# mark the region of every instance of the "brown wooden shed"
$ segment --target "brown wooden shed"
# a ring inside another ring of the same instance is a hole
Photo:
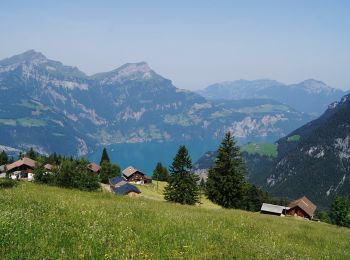
[[[287,215],[303,217],[304,218],[312,219],[314,215],[314,213],[317,207],[316,206],[316,205],[311,202],[307,197],[304,196],[292,202],[288,205],[289,208],[287,212]]]

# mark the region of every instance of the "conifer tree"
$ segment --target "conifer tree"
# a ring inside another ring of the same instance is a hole
[[[206,194],[209,200],[226,208],[238,208],[242,207],[243,199],[244,201],[245,183],[244,176],[246,171],[240,153],[239,149],[236,145],[233,137],[230,132],[227,132],[217,151],[217,156],[213,166],[209,170],[206,186]]]
[[[170,173],[168,185],[165,188],[164,194],[164,198],[168,201],[184,204],[194,205],[198,200],[199,190],[197,184],[198,177],[191,172],[192,164],[191,159],[185,146],[181,145],[176,155],[170,168]]]
[[[162,165],[161,162],[158,162],[153,172],[152,178],[153,180],[164,181],[168,181],[169,175],[167,168]]]
[[[26,155],[27,157],[33,160],[36,160],[39,155],[32,147],[27,151]]]
[[[106,148],[103,148],[102,154],[100,162],[100,164],[101,166],[103,162],[106,161],[109,163],[110,163],[110,161]]]
[[[0,154],[0,165],[3,165],[8,163],[9,161],[9,159],[7,153],[4,151],[3,150]]]

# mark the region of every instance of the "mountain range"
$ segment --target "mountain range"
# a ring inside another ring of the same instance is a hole
[[[205,143],[211,141],[220,140],[226,131],[231,130],[242,143],[252,140],[265,141],[276,140],[314,118],[278,101],[267,99],[229,100],[208,100],[197,93],[177,88],[167,79],[156,73],[144,62],[126,64],[112,71],[89,76],[75,67],[67,66],[58,61],[50,60],[39,52],[31,50],[0,61],[0,127],[1,135],[0,145],[14,149],[25,150],[31,147],[44,154],[54,152],[80,156],[92,154],[102,146],[110,146],[116,144],[181,142],[192,141]]]
[[[253,81],[244,80],[230,81],[213,84],[197,92],[211,101],[219,99],[224,100],[235,100],[255,98],[263,98],[272,99],[297,109],[302,112],[317,115],[319,115],[327,109],[328,104],[337,100],[347,93],[339,89],[332,88],[323,82],[313,79],[309,79],[296,84],[292,84],[288,85],[274,80],[263,79],[259,80],[251,80]]]

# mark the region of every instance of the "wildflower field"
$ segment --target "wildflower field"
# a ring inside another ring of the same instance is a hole
[[[350,229],[288,217],[282,218],[235,210],[177,205],[147,198],[138,198],[118,197],[109,193],[95,192],[85,192],[29,183],[20,183],[12,188],[0,189],[0,259],[80,259],[84,258],[101,259],[230,259],[262,258],[283,259],[322,259],[326,258],[337,259],[350,259]]]

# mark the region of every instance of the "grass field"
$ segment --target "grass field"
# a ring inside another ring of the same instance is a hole
[[[300,140],[300,135],[294,135],[287,138],[288,143],[289,142],[295,142]]]
[[[248,144],[241,147],[241,150],[242,152],[246,152],[250,154],[256,154],[263,155],[271,157],[276,157],[277,155],[277,144],[261,143],[248,143]]]
[[[141,193],[142,191],[141,195],[143,198],[150,199],[158,201],[165,201],[164,198],[163,192],[165,185],[166,187],[166,182],[158,182],[157,186],[157,181],[153,181],[153,184],[149,185],[136,186],[140,189]],[[220,209],[221,207],[213,203],[203,195],[201,196],[200,197],[200,203],[195,207],[210,209]]]
[[[146,190],[153,187],[143,187],[145,198],[118,197],[109,193],[92,193],[21,182],[16,188],[0,189],[0,259],[79,259],[83,258],[100,259],[238,259],[256,258],[261,259],[350,259],[350,229],[336,227],[326,224],[289,218],[282,218],[235,210],[229,210],[178,205],[147,198]],[[149,196],[157,196],[149,189]]]

